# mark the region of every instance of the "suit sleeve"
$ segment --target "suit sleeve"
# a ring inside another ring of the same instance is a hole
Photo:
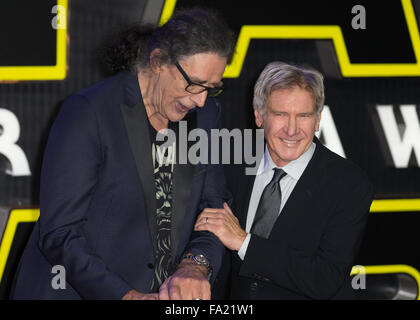
[[[255,277],[256,275],[261,279],[314,299],[328,299],[333,297],[341,287],[345,278],[349,276],[354,258],[359,248],[363,232],[367,221],[369,209],[373,195],[372,185],[366,179],[356,185],[348,185],[336,208],[335,208],[319,244],[317,252],[313,255],[309,255],[289,246],[285,243],[278,243],[256,236],[252,235],[240,272],[241,276]]]
[[[228,190],[223,167],[222,166],[220,160],[218,164],[211,164],[210,161],[207,167],[205,181],[200,203],[196,214],[196,218],[205,208],[223,208],[223,202],[227,202],[231,206],[232,200],[232,195]],[[213,283],[222,264],[222,259],[226,249],[220,241],[213,233],[206,231],[193,231],[190,242],[185,251],[195,254],[202,254],[208,258],[212,264],[213,272],[210,282]],[[216,103],[216,109],[217,111],[214,123],[210,128],[220,128],[220,113],[221,109],[220,104]]]
[[[95,115],[87,100],[83,96],[75,95],[66,100],[51,130],[46,150],[44,156],[41,178],[40,213],[40,232],[38,245],[45,258],[53,265],[63,265],[66,271],[66,281],[85,299],[119,299],[132,288],[117,275],[109,271],[104,263],[93,251],[86,239],[84,232],[84,226],[89,216],[89,207],[99,176],[103,159],[99,132]]]

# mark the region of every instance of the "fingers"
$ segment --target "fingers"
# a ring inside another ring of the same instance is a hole
[[[223,222],[223,218],[219,217],[214,215],[215,216],[202,215],[204,216],[199,216],[195,224],[195,228],[197,226],[203,226],[213,224],[211,225],[219,224],[222,220]]]
[[[211,213],[209,214],[218,213],[223,213],[224,209],[225,208],[206,208],[202,211],[202,215],[204,213]]]
[[[143,299],[146,300],[159,300],[159,296],[158,293],[150,293],[152,294],[147,294],[145,298]]]
[[[161,286],[159,289],[159,300],[180,300],[182,299],[180,291],[180,289],[173,281],[172,277],[169,277]]]
[[[202,294],[202,300],[210,300],[211,298],[211,296],[210,285],[209,288],[204,290]]]
[[[226,202],[223,203],[224,208],[205,208],[199,216],[195,224],[195,227],[201,226],[205,224],[219,225],[225,223],[229,224],[233,223],[237,224],[238,220]],[[202,229],[205,230],[207,229]]]
[[[219,225],[214,222],[210,223],[208,223],[196,224],[194,228],[195,231],[209,231],[215,234],[216,235],[218,229],[217,226],[217,225]]]
[[[229,206],[225,201],[223,204],[223,208],[205,208],[199,216],[199,217],[197,221],[201,219],[201,221],[205,222],[205,218],[208,217],[208,218],[215,217],[221,217],[225,215],[231,216],[232,217],[236,217],[233,213]]]
[[[210,284],[204,276],[190,268],[185,268],[178,271],[173,275],[166,280],[160,287],[158,296],[160,300],[193,300],[197,299],[206,300],[210,299],[211,295],[210,288]]]
[[[170,298],[167,283],[168,280],[167,280],[160,286],[158,296],[159,300],[170,300]]]
[[[123,300],[158,300],[158,294],[156,293],[142,293],[137,291],[133,289],[134,290],[130,290],[122,299]]]
[[[223,208],[205,208],[202,213],[215,214],[227,214],[234,215],[229,206],[225,201],[223,204]]]
[[[174,283],[172,283],[174,281],[170,281],[172,282],[169,284],[169,291],[168,289],[169,295],[169,299],[172,300],[178,300],[187,299],[189,298],[184,298],[182,294],[180,285],[178,285]]]
[[[224,225],[231,225],[232,216],[228,213],[226,209],[222,209],[206,208],[199,216],[194,226],[194,231],[210,231],[214,233],[217,232],[220,227]]]
[[[229,206],[225,201],[223,204],[224,208],[230,215],[234,216],[234,215]]]
[[[225,208],[205,208],[202,212],[198,217],[196,222],[196,226],[197,224],[201,224],[213,222],[217,219],[223,219],[224,216],[228,215],[228,211],[227,213]]]
[[[247,234],[246,231],[241,228],[239,221],[226,202],[223,205],[223,209],[206,208],[199,216],[194,227],[194,231],[207,231],[211,232],[229,249],[238,251],[242,245]]]

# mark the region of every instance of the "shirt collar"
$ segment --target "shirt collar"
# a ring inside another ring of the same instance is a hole
[[[299,158],[288,163],[288,164],[281,168],[282,169],[295,180],[298,180],[303,173],[305,169],[312,157],[315,151],[316,144],[312,142],[311,145],[306,152],[302,154]],[[256,175],[259,175],[278,167],[273,161],[268,150],[267,144],[266,144],[263,161],[262,160]]]

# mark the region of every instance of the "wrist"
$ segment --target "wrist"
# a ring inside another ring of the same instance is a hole
[[[236,243],[233,249],[233,251],[239,251],[243,245],[244,242],[248,234],[244,231],[243,231],[240,236],[238,236]]]
[[[204,266],[199,265],[188,259],[183,259],[178,266],[177,270],[178,269],[189,269],[199,273],[203,275],[204,279],[208,277],[208,271],[206,267]]]
[[[205,256],[201,254],[195,255],[191,253],[183,254],[183,258],[179,266],[180,267],[187,265],[187,266],[195,268],[201,272],[207,279],[208,280],[210,280],[212,273],[212,266],[210,262]]]

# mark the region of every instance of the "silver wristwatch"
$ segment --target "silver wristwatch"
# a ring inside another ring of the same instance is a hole
[[[183,259],[189,259],[193,261],[195,263],[206,267],[208,271],[208,274],[207,279],[210,280],[212,273],[212,267],[210,262],[204,255],[200,254],[196,255],[190,254],[184,254],[182,258]]]

